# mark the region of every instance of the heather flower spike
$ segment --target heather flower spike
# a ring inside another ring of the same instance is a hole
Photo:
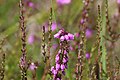
[[[77,42],[79,43],[78,46],[80,45],[80,49],[78,49],[78,55],[77,56],[78,60],[76,66],[76,72],[75,70],[76,76],[76,80],[82,80],[83,76],[83,72],[84,62],[83,64],[84,59],[84,57],[83,59],[85,52],[86,54],[86,33],[87,25],[86,24],[88,20],[88,11],[90,0],[83,0],[84,6],[82,12],[82,17],[80,21],[80,26],[82,27],[78,27],[83,30],[81,31],[79,31],[79,35],[81,32],[81,38],[80,36],[81,40]]]
[[[24,23],[25,23],[24,17],[25,19],[24,14],[24,0],[20,0],[19,7],[20,5],[20,22],[21,34],[22,34],[21,38],[22,46],[22,50],[21,48],[22,55],[20,59],[20,63],[19,66],[21,70],[21,79],[23,80],[27,80],[27,72],[28,66],[29,66],[27,61],[26,60],[26,27]]]
[[[68,57],[69,50],[68,43],[70,40],[74,40],[74,35],[70,33],[66,32],[62,29],[63,30],[61,30],[53,36],[55,37],[53,38],[56,38],[60,40],[60,47],[61,45],[60,51],[59,49],[57,56],[56,54],[55,62],[55,66],[52,66],[51,68],[51,72],[53,75],[54,80],[61,80],[61,76],[62,74],[65,75],[65,69],[67,69]]]

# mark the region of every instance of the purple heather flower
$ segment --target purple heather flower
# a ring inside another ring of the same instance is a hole
[[[79,33],[75,33],[76,38],[80,37],[80,34]]]
[[[86,38],[91,38],[92,36],[92,30],[88,29],[86,29]]]
[[[53,65],[51,68],[51,72],[53,72],[54,68],[55,69]]]
[[[71,46],[69,46],[69,50],[73,51],[75,49]]]
[[[58,80],[62,80],[59,78],[55,79]]]
[[[74,35],[69,33],[68,34],[70,40],[74,40]]]
[[[57,63],[60,59],[60,58],[59,54],[57,54],[55,59]]]
[[[67,35],[64,36],[66,40],[69,40],[69,36]]]
[[[33,34],[31,34],[28,38],[28,42],[29,44],[33,44],[35,40],[35,38]]]
[[[63,63],[65,63],[69,61],[65,58],[63,58]]]
[[[117,0],[117,3],[120,4],[120,0]]]
[[[89,59],[90,57],[90,53],[86,53],[86,59]]]
[[[57,44],[53,44],[52,47],[54,49],[55,49],[59,46]]]
[[[55,75],[57,74],[57,70],[54,69],[52,73]]]
[[[60,64],[56,63],[56,70],[58,71],[60,68]]]
[[[54,38],[59,38],[60,36],[59,32],[58,34],[57,32],[54,36]]]
[[[56,30],[57,26],[56,22],[53,22],[51,28],[52,31]]]
[[[64,54],[67,54],[67,52],[68,51],[64,50]]]
[[[85,22],[84,19],[81,19],[80,22],[82,24]]]
[[[53,38],[60,38],[60,36],[63,31],[61,30],[53,36],[55,37]]]
[[[71,0],[56,0],[58,4],[62,5],[63,4],[67,4],[71,3]]]
[[[63,29],[59,30],[58,34],[59,33],[60,34],[65,31],[61,30]]]
[[[65,70],[65,65],[63,64],[61,64],[61,70]]]
[[[60,46],[64,46],[63,45],[65,46],[66,45],[66,48],[62,47],[58,52],[58,54],[56,56],[55,60],[56,64],[55,62],[55,67],[53,67],[52,66],[51,71],[54,77],[54,80],[58,80],[57,79],[61,80],[61,76],[58,75],[61,74],[60,72],[62,71],[62,74],[65,75],[65,69],[67,69],[68,57],[69,47],[65,44],[67,44],[67,42],[74,39],[74,35],[70,33],[65,32],[63,29],[61,30],[53,36],[55,37],[53,38],[57,38],[60,39],[61,43],[60,41]],[[64,43],[65,40],[66,43]]]
[[[59,50],[58,53],[59,55],[61,52],[61,50]]]
[[[66,41],[65,40],[67,41],[74,40],[74,35],[70,33],[65,32],[64,30],[60,30],[59,32],[54,35],[54,38],[58,38],[62,41]]]
[[[33,8],[34,7],[34,3],[33,2],[29,2],[28,5],[29,7]]]
[[[59,25],[55,22],[52,22],[51,29],[53,31],[55,31],[57,29],[57,25]],[[46,23],[42,24],[45,25],[45,32],[48,32],[49,26],[47,21]]]
[[[37,69],[37,66],[33,63],[31,63],[29,67],[29,69],[33,71],[33,70]]]
[[[64,35],[63,37],[62,35],[60,38],[61,41],[64,41],[65,39]]]

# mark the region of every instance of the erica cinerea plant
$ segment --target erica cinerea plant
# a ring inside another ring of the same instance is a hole
[[[74,35],[70,33],[64,31],[64,29],[60,29],[62,30],[58,30],[60,31],[54,35],[54,38],[56,38],[60,40],[59,47],[60,45],[60,48],[55,58],[55,66],[52,66],[51,68],[51,72],[53,75],[53,79],[56,80],[62,80],[62,75],[65,75],[65,69],[67,69],[68,58],[69,48],[69,41],[74,40]]]
[[[80,37],[78,43],[79,46],[80,44],[80,48],[78,48],[77,58],[76,69],[75,73],[76,75],[76,80],[82,80],[83,76],[84,65],[86,50],[86,38],[89,36],[90,37],[89,33],[87,32],[89,32],[87,28],[88,26],[87,25],[88,19],[89,13],[88,15],[89,9],[88,11],[89,8],[90,0],[83,0],[84,6],[82,12],[82,16],[81,17],[83,18],[80,19],[79,32]]]
[[[0,3],[0,33],[2,33],[2,36],[0,34],[0,80],[120,80],[120,61],[119,57],[120,37],[120,0],[2,0]],[[4,45],[3,44],[4,40],[1,40],[1,37],[7,35],[8,35],[6,39],[8,39]],[[17,19],[19,19],[19,28],[18,23]],[[19,10],[18,7],[18,2],[19,4]],[[20,33],[20,39],[19,36],[19,31]],[[20,12],[18,15],[18,11]],[[19,66],[16,65],[19,64]]]
[[[22,49],[21,48],[22,55],[20,59],[19,68],[20,66],[21,72],[21,79],[23,80],[27,80],[27,71],[29,67],[29,63],[27,62],[26,55],[27,54],[26,49],[26,32],[25,19],[24,12],[25,14],[24,7],[25,9],[24,4],[24,0],[20,0],[19,7],[20,5],[20,23],[21,35]]]
[[[46,29],[45,31],[46,27],[45,29],[46,26],[43,26],[42,29],[42,43],[43,41],[42,48],[42,50],[43,48],[42,53],[44,57],[45,66],[44,70],[45,68],[44,73],[42,78],[43,80],[47,78],[46,77],[50,72],[50,68],[51,64],[50,66],[51,59],[50,56],[51,52],[50,48],[51,50],[51,46],[52,34],[52,14],[53,16],[52,6],[50,9],[49,21],[48,26],[48,34],[47,38],[48,38],[47,46],[46,47],[45,42],[46,38],[45,40],[45,35]],[[47,47],[47,52],[45,48]]]

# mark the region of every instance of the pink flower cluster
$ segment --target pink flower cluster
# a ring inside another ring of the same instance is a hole
[[[54,38],[58,38],[62,41],[66,41],[65,40],[67,41],[74,40],[74,35],[70,33],[65,32],[64,30],[60,30],[59,32],[54,35]]]
[[[61,78],[62,74],[65,75],[65,69],[67,69],[68,57],[69,49],[69,45],[68,47],[67,42],[74,39],[74,35],[70,33],[65,32],[62,28],[60,31],[57,31],[59,32],[54,35],[54,38],[56,38],[60,39],[61,43],[60,41],[60,46],[61,46],[63,47],[59,49],[61,50],[59,50],[57,56],[56,54],[55,62],[55,66],[52,66],[51,68],[51,72],[53,75],[53,79],[56,80],[63,80]],[[65,40],[66,43],[64,43]]]
[[[67,4],[71,3],[71,0],[56,0],[58,4],[62,5],[63,4]]]
[[[51,71],[54,76],[54,80],[61,80],[61,76],[60,73],[61,71],[64,76],[65,74],[65,69],[67,69],[68,57],[68,53],[65,49],[63,55],[60,49],[57,55],[56,54],[55,62],[56,62],[55,66],[53,66],[51,67]],[[61,57],[62,55],[62,59]]]

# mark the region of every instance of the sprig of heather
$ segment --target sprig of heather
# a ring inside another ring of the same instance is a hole
[[[4,42],[4,39],[0,41],[0,52],[2,55],[2,61],[1,59],[2,62],[0,64],[1,69],[0,70],[0,80],[3,80],[4,79],[5,71],[5,54],[2,49],[2,46]]]
[[[110,25],[109,17],[108,10],[108,0],[106,0],[105,9],[106,7],[106,27],[108,31],[109,36],[110,36],[114,35],[112,33],[112,29]]]
[[[76,80],[82,80],[83,74],[82,76],[83,70],[83,65],[84,53],[84,48],[83,50],[84,46],[84,37],[86,36],[82,36],[80,43],[80,47],[78,55],[78,60],[76,72]]]
[[[51,46],[51,42],[52,36],[51,37],[52,33],[52,28],[51,30],[52,22],[52,8],[50,8],[50,12],[49,21],[48,34],[48,41],[47,45],[48,43],[47,48],[47,53],[46,55],[45,46],[45,27],[43,25],[43,40],[42,38],[43,42],[43,46],[42,44],[43,50],[43,54],[45,58],[46,65],[44,73],[42,79],[43,80],[47,77],[45,76],[50,72],[49,68],[50,70],[50,52],[51,54],[50,50]]]
[[[99,66],[95,68],[98,68],[99,71],[97,72],[96,70],[96,76],[97,74],[96,78],[98,79],[101,79],[102,77],[102,68],[101,64],[102,64],[100,60],[101,59],[102,51],[102,46],[100,45],[101,41],[100,33],[101,31],[101,22],[102,24],[101,17],[101,10],[100,12],[101,8],[100,10],[100,5],[98,5],[98,17],[97,24],[98,22],[97,29],[97,38],[98,50],[98,54],[96,62],[96,64]],[[98,74],[98,72],[99,72],[99,73]]]
[[[100,5],[98,5],[98,16],[96,29],[97,31],[96,41],[97,40],[95,44],[95,49],[97,49],[98,54],[97,55],[94,62],[93,66],[90,72],[90,77],[91,75],[90,80],[95,79],[100,79],[102,75],[102,68],[100,60],[102,53],[101,49],[102,51],[102,47],[100,45],[101,39],[100,35],[101,27],[102,20],[101,22],[101,16]],[[90,65],[90,64],[89,63],[89,65]]]
[[[52,29],[51,30],[52,22],[52,8],[50,8],[50,12],[49,21],[49,25],[48,34],[49,32],[48,41],[48,56],[47,54],[48,60],[48,67],[50,67],[50,53],[51,43],[52,35],[51,37]]]
[[[26,32],[25,21],[24,17],[25,19],[24,12],[24,0],[20,0],[19,7],[20,5],[20,23],[21,33],[22,37],[21,35],[22,48],[21,50],[22,54],[22,57],[21,55],[19,66],[21,70],[21,79],[23,80],[27,80],[27,70],[29,66],[29,64],[26,59]]]
[[[57,38],[60,39],[60,48],[57,55],[56,54],[55,62],[55,66],[52,66],[51,68],[51,72],[53,75],[53,79],[56,80],[61,80],[62,79],[62,75],[65,75],[65,69],[67,69],[68,58],[69,48],[69,43],[68,42],[72,40],[74,40],[74,35],[70,33],[63,31],[65,30],[61,30],[53,36],[55,37],[53,38]]]
[[[86,23],[88,19],[88,10],[89,0],[84,0],[83,3],[84,1],[84,5],[82,13],[82,17],[80,21],[80,27],[81,25],[80,29],[82,29],[82,33],[81,31],[79,31],[79,35],[81,32],[81,39],[78,43],[80,44],[80,49],[77,50],[79,50],[78,53],[78,60],[76,66],[76,73],[75,71],[76,75],[76,80],[80,80],[78,79],[82,80],[83,75],[82,77],[83,69],[83,62],[85,58],[84,56],[86,53],[86,35],[85,34],[87,26]]]
[[[45,41],[45,26],[43,26],[42,31],[42,53],[44,57],[44,62],[46,62],[46,53],[45,46],[46,48]]]

